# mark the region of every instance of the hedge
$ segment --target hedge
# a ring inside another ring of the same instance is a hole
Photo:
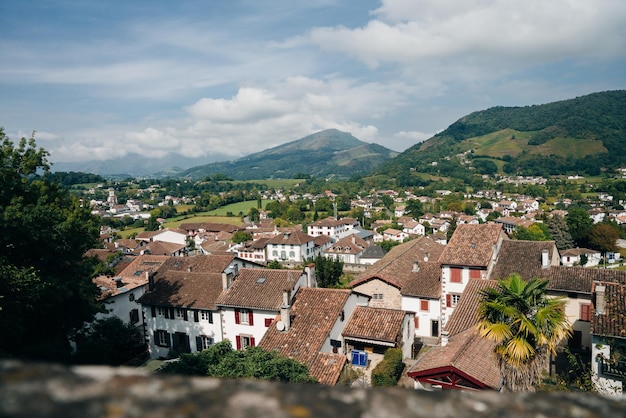
[[[404,369],[404,366],[401,348],[391,348],[386,351],[383,360],[372,370],[371,381],[373,386],[395,386],[397,383]]]

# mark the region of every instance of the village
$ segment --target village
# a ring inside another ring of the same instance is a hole
[[[389,348],[401,349],[406,369],[402,378],[407,386],[423,389],[498,390],[501,384],[500,372],[492,355],[493,343],[476,335],[481,290],[497,286],[498,280],[516,274],[527,280],[534,278],[548,279],[548,295],[565,298],[567,318],[574,332],[560,345],[591,368],[595,390],[608,395],[621,394],[625,375],[622,341],[626,322],[624,311],[626,272],[618,268],[622,262],[620,252],[589,248],[558,249],[556,242],[520,239],[514,233],[541,223],[548,217],[567,217],[568,198],[545,214],[545,203],[528,196],[481,191],[463,198],[490,204],[463,212],[447,210],[415,216],[408,210],[414,200],[429,209],[452,191],[438,190],[436,198],[384,190],[373,196],[353,199],[350,206],[365,217],[380,217],[365,230],[363,219],[335,214],[305,225],[277,226],[261,207],[257,222],[244,217],[243,225],[206,222],[182,222],[178,227],[138,233],[134,238],[116,238],[114,230],[103,228],[101,238],[105,248],[89,252],[104,259],[111,253],[119,254],[115,275],[95,278],[106,311],[97,318],[116,316],[141,328],[152,359],[170,359],[181,353],[198,352],[227,339],[238,351],[255,345],[302,362],[321,384],[336,385],[349,370],[357,370],[354,385],[371,385],[370,373]],[[318,288],[314,259],[319,256],[341,261],[352,279],[345,288]],[[604,207],[613,197],[602,193],[587,214],[593,225],[609,220],[619,225],[626,221],[626,211]],[[328,190],[322,196],[274,193],[263,198],[281,200],[337,198]],[[96,202],[95,207],[120,207],[111,191],[107,202]],[[376,206],[382,195],[392,199],[394,207]],[[248,233],[251,239],[238,243],[232,242],[236,233]],[[564,360],[551,358],[551,373]],[[122,212],[139,212],[139,203],[134,210],[128,203]],[[394,242],[387,252],[378,244]]]

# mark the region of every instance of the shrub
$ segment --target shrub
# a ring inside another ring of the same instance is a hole
[[[383,360],[372,370],[371,379],[373,386],[395,386],[397,383],[404,369],[404,365],[402,355],[402,350],[399,348],[391,348],[386,351]]]

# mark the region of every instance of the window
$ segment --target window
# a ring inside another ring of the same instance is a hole
[[[580,306],[580,320],[583,321],[590,321],[591,304],[584,304]]]
[[[135,324],[139,322],[139,311],[138,309],[134,309],[130,311],[130,322],[131,324]]]
[[[382,300],[383,298],[383,294],[379,293],[374,293],[373,295],[373,299],[376,300]]]
[[[266,328],[271,326],[271,324],[273,320],[273,318],[265,318],[264,323],[264,324]]]
[[[176,315],[176,319],[179,319],[187,321],[188,319],[188,314],[186,309],[181,308],[177,308],[175,309]]]
[[[294,251],[290,251],[289,253],[289,257],[291,258],[295,258],[295,253]]]
[[[450,269],[451,273],[451,277],[450,281],[454,283],[461,283],[462,281],[461,276],[462,278],[462,269],[458,268],[452,268]]]
[[[421,300],[420,303],[420,310],[424,311],[428,311],[429,309],[429,301],[427,300]]]
[[[236,346],[237,350],[242,350],[248,347],[254,347],[255,345],[255,338],[249,335],[239,335],[237,336],[236,337]]]
[[[208,321],[209,323],[213,323],[212,312],[208,311],[200,311],[200,320],[204,321]]]
[[[235,323],[237,324],[248,325],[252,326],[253,325],[253,313],[251,310],[247,309],[235,309]]]
[[[275,250],[273,251],[272,252],[272,256],[274,257],[278,257],[278,252],[279,251]]]
[[[135,300],[135,296],[134,293],[130,293],[129,296],[129,301],[132,302]]]
[[[166,316],[166,309],[163,307],[159,307],[161,306],[157,307],[157,316],[163,317]]]
[[[446,306],[449,307],[455,307],[458,303],[460,300],[460,294],[447,294],[446,297]]]
[[[470,269],[470,278],[473,279],[480,279],[481,277],[481,270],[475,269]]]
[[[201,351],[207,349],[214,344],[214,339],[211,337],[203,335],[201,335],[197,337],[196,338],[197,351]]]
[[[156,345],[162,347],[170,347],[171,343],[171,339],[170,335],[167,331],[163,330],[156,330],[154,334],[154,340]]]

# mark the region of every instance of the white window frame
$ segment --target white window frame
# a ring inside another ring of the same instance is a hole
[[[239,323],[242,325],[249,325],[249,317],[250,311],[246,309],[243,309],[239,310]]]
[[[212,322],[212,316],[210,311],[200,311],[200,320],[203,321]]]
[[[157,306],[156,310],[157,314],[157,316],[161,317],[165,317],[165,308],[161,306]]]
[[[201,343],[201,349],[203,350],[207,349],[213,345],[215,343],[214,342],[213,338],[205,335],[200,335]]]
[[[185,310],[181,308],[176,308],[176,318],[179,319],[184,319],[184,312]]]

